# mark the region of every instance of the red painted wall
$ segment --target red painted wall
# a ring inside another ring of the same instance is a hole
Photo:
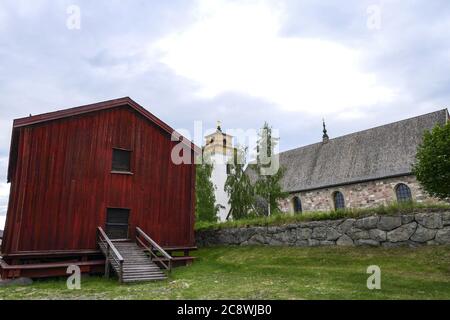
[[[189,246],[194,244],[194,207],[195,165],[173,165],[170,156],[174,142],[170,141],[170,136],[153,123],[128,107],[119,107],[114,109],[104,110],[19,128],[18,158],[13,177],[2,252],[8,254],[26,251],[96,249],[96,226],[105,226],[106,207],[130,208],[130,231],[132,237],[137,225],[163,246]],[[113,147],[132,150],[132,175],[111,174]]]

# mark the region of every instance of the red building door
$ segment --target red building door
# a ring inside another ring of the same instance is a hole
[[[107,208],[106,229],[106,233],[110,239],[128,239],[129,233],[129,219],[130,211],[129,209],[113,208]]]

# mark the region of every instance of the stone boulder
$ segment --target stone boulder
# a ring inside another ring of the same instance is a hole
[[[336,242],[336,245],[341,246],[353,246],[354,244],[353,240],[347,235],[343,234]]]
[[[354,225],[355,227],[360,229],[367,230],[371,229],[376,228],[379,220],[379,217],[377,216],[372,216],[368,217],[365,217],[356,221]]]
[[[446,212],[442,213],[442,218],[443,226],[450,226],[450,212]]]
[[[335,244],[335,242],[334,241],[330,241],[326,240],[324,241],[320,241],[320,245],[323,246],[334,246]]]
[[[309,239],[308,241],[308,245],[313,247],[318,246],[320,246],[320,241],[318,240],[313,239]]]
[[[437,231],[435,238],[435,241],[441,244],[450,244],[450,227],[446,227],[442,229]]]
[[[350,230],[348,230],[346,234],[352,238],[354,240],[365,239],[369,239],[370,237],[369,233],[367,230],[363,230],[353,227],[351,227]]]
[[[272,226],[267,228],[267,233],[272,233],[270,234],[278,233],[283,231],[283,228],[279,226]]]
[[[355,241],[355,244],[358,246],[379,246],[380,244],[380,242],[375,240],[369,239],[359,239]]]
[[[298,240],[295,242],[295,246],[304,247],[309,246],[309,244],[308,240]]]
[[[384,231],[390,231],[402,225],[402,220],[401,216],[381,216],[378,223],[377,228]]]
[[[296,236],[297,240],[306,240],[310,238],[312,234],[312,230],[308,228],[299,228],[297,229],[296,230]]]
[[[247,241],[254,235],[256,234],[256,230],[255,232],[254,228],[240,228],[239,227],[238,232],[235,233],[236,241],[240,243]]]
[[[408,241],[402,241],[398,242],[384,242],[383,241],[382,246],[388,248],[407,247],[417,247],[420,245],[416,242]]]
[[[415,219],[418,223],[427,228],[432,229],[438,229],[443,227],[442,217],[441,214],[437,213],[419,213],[415,215]]]
[[[417,222],[414,222],[407,224],[399,227],[387,233],[387,240],[391,242],[399,242],[406,241],[413,235],[416,230],[417,226]]]
[[[268,243],[268,242],[265,237],[261,234],[256,234],[250,238],[247,242],[252,245],[255,244],[264,244]]]
[[[326,240],[327,236],[327,229],[329,228],[325,227],[321,226],[322,227],[316,227],[314,228],[311,236],[313,239],[320,240]]]
[[[291,243],[286,243],[277,239],[271,238],[266,238],[266,244],[270,245],[271,246],[279,246],[294,245]]]
[[[372,240],[379,241],[386,241],[387,237],[387,232],[382,230],[376,229],[371,229],[373,230],[369,230],[369,235]]]
[[[285,231],[278,233],[272,235],[272,238],[281,242],[288,243],[286,244],[293,243],[297,240],[297,232],[294,230],[285,230]]]
[[[330,227],[329,227],[327,231],[326,239],[329,241],[334,241],[338,239],[342,234],[335,229]]]
[[[356,219],[345,219],[337,228],[337,230],[341,233],[347,233],[353,226],[356,221]]]
[[[220,231],[219,231],[217,235],[217,239],[219,243],[238,244],[241,242],[235,237],[235,232],[231,229],[225,229]]]
[[[404,215],[401,217],[402,221],[402,224],[407,224],[414,221],[414,219],[415,219],[413,214],[407,214],[409,215]]]
[[[436,234],[437,230],[433,229],[430,229],[426,228],[419,224],[415,232],[411,237],[411,240],[417,242],[426,242],[430,240],[434,239],[434,238]]]

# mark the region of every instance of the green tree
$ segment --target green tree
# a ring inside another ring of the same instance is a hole
[[[247,217],[253,208],[254,198],[254,193],[252,184],[248,175],[244,173],[244,167],[246,162],[247,148],[238,147],[235,150],[234,162],[229,163],[230,170],[225,185],[224,189],[227,193],[229,197],[230,210],[227,218],[232,217],[237,220]]]
[[[275,148],[278,142],[277,138],[273,137],[272,132],[272,127],[266,122],[265,122],[259,134],[256,150],[257,152],[257,158],[256,169],[259,177],[255,184],[255,191],[256,195],[262,198],[267,204],[268,210],[259,214],[270,214],[279,210],[279,200],[285,198],[289,195],[281,189],[281,181],[284,175],[284,169],[279,166],[279,160],[278,155],[275,154]]]
[[[425,190],[432,196],[442,199],[450,199],[450,121],[446,125],[442,126],[437,125],[430,131],[425,132],[422,143],[418,148],[415,165],[413,167],[413,171],[419,181]]]
[[[203,159],[200,164],[196,164],[196,216],[199,221],[217,222],[217,215],[219,207],[215,205],[215,201],[214,186],[211,180],[211,175],[213,170],[213,166],[209,160],[210,159]]]

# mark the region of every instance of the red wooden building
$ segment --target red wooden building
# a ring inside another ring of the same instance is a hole
[[[11,190],[1,253],[0,270],[2,278],[24,276],[39,277],[65,274],[68,264],[78,264],[84,273],[103,270],[106,261],[106,272],[112,266],[123,281],[127,280],[127,261],[132,266],[139,265],[141,272],[159,278],[154,264],[170,269],[170,265],[177,260],[189,261],[189,257],[173,257],[173,252],[180,250],[188,256],[188,251],[194,248],[195,167],[193,160],[197,148],[184,138],[183,151],[190,153],[191,163],[175,164],[171,160],[172,148],[181,142],[171,140],[173,129],[128,97],[80,107],[14,120],[8,174]],[[138,279],[137,275],[129,274],[128,280]],[[140,259],[140,265],[134,261],[137,255]],[[148,255],[149,266],[143,266]]]

